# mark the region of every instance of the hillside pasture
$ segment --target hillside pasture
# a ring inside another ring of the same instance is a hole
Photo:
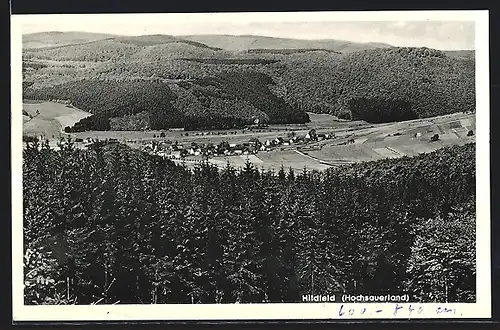
[[[43,136],[47,138],[58,137],[60,133],[60,125],[58,125],[57,121],[44,119],[40,118],[32,118],[34,119],[23,121],[23,135],[36,136]]]
[[[338,145],[343,139],[331,140],[323,144],[320,150],[314,150],[306,152],[311,156],[328,163],[333,164],[339,161],[348,161],[359,162],[406,156],[415,156],[419,154],[432,152],[446,146],[461,145],[475,141],[474,135],[468,138],[467,134],[469,129],[475,121],[475,115],[465,115],[461,113],[427,119],[421,119],[395,123],[378,125],[373,128],[354,130],[354,144]],[[439,134],[439,140],[431,143],[430,139],[435,133]],[[417,132],[420,136],[414,137]],[[343,134],[338,134],[340,138]]]
[[[68,105],[52,102],[46,102],[36,103],[32,102],[23,102],[23,109],[32,118],[30,119],[23,120],[23,133],[30,135],[43,135],[50,139],[53,136],[59,136],[62,129],[67,126],[71,126],[83,118],[90,116],[91,114]],[[37,110],[40,113],[37,115]]]

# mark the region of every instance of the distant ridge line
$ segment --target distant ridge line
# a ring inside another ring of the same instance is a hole
[[[289,42],[297,41],[297,49],[310,49],[330,51],[340,51],[333,49],[336,45],[341,48],[351,45],[368,46],[375,48],[426,48],[439,50],[448,53],[471,52],[475,52],[475,49],[457,49],[453,50],[445,49],[440,49],[424,46],[397,46],[381,42],[365,42],[349,40],[331,39],[307,39],[283,37],[259,35],[242,35],[220,34],[205,34],[177,35],[156,33],[135,35],[123,35],[93,32],[75,31],[47,31],[45,32],[36,32],[23,34],[23,44],[25,37],[32,36],[54,35],[54,37],[66,35],[76,34],[92,36],[102,36],[103,38],[83,42],[73,43],[67,43],[42,47],[26,47],[25,50],[48,49],[54,49],[76,45],[83,45],[92,43],[120,38],[131,38],[158,37],[162,36],[177,39],[181,42],[183,41],[200,43],[208,48],[217,48],[223,50],[236,51],[230,48],[242,48],[238,51],[247,51],[251,49],[295,49],[294,47],[288,47],[288,45],[280,45],[278,41]],[[196,39],[211,38],[231,38],[235,39],[239,38],[246,39],[256,38],[248,44],[239,45],[240,47],[235,46],[228,40],[229,47],[222,47]],[[258,43],[259,39],[264,40],[276,40],[277,44],[272,47],[260,47],[252,48],[255,43]],[[321,43],[318,45],[314,45],[301,47],[300,43],[308,44]],[[32,41],[26,41],[27,44]]]

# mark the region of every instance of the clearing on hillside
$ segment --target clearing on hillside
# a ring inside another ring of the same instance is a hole
[[[334,128],[353,127],[367,125],[369,124],[364,121],[352,121],[336,118],[338,117],[328,114],[318,114],[310,112],[306,112],[309,116],[310,122],[305,124],[308,128],[317,128],[321,127],[326,128]]]
[[[28,103],[24,102],[23,105],[23,111],[29,115],[23,117],[23,134],[32,135],[42,135],[48,138],[56,136],[63,132],[64,127],[73,125],[80,120],[91,115],[91,113],[86,112],[73,107],[74,106],[54,102]]]

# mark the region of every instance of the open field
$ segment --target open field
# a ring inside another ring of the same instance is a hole
[[[58,137],[64,127],[73,125],[81,119],[91,115],[91,114],[68,105],[51,102],[42,102],[38,103],[30,102],[31,103],[25,102],[23,105],[23,110],[30,116],[23,116],[23,134],[30,135],[44,136],[50,139]],[[40,114],[36,114],[38,110]]]
[[[262,152],[256,155],[265,163],[260,165],[266,169],[272,169],[278,171],[282,166],[286,169],[290,167],[295,170],[300,170],[304,168],[312,169],[317,170],[323,170],[329,168],[330,166],[321,163],[317,161],[311,159],[298,153],[293,150],[289,150],[283,151],[274,150],[269,152]]]
[[[303,137],[312,127],[319,133],[334,133],[336,138],[302,144],[282,145],[274,148],[270,151],[260,151],[255,155],[238,155],[209,158],[210,162],[220,167],[225,167],[228,162],[235,167],[242,167],[247,160],[253,163],[256,167],[276,171],[282,167],[300,170],[304,168],[318,170],[349,163],[417,155],[430,152],[449,145],[460,145],[475,141],[475,136],[466,136],[470,129],[475,131],[475,114],[456,113],[450,115],[392,123],[370,124],[363,122],[355,122],[341,121],[330,115],[311,114],[311,123],[304,125],[275,125],[260,129],[243,130],[185,131],[178,130],[160,131],[90,131],[69,134],[75,138],[95,138],[100,140],[114,138],[135,148],[139,148],[152,141],[176,141],[182,145],[189,145],[193,142],[200,144],[218,144],[223,141],[236,144],[242,144],[256,137],[262,142],[280,137],[286,138],[291,132]],[[62,127],[69,125],[90,114],[55,102],[34,103],[24,103],[24,108],[28,114],[33,116],[38,108],[41,114],[25,124],[23,129],[25,133],[45,134],[54,146]],[[188,156],[183,162],[190,167],[202,160],[200,156]],[[435,134],[439,134],[439,141],[430,142],[430,138]],[[166,136],[160,138],[160,132]],[[347,143],[350,138],[354,143]],[[25,115],[25,120],[30,119]]]
[[[378,160],[386,158],[396,158],[406,156],[415,156],[419,154],[431,152],[443,147],[453,145],[461,145],[475,141],[475,136],[466,136],[470,129],[475,132],[475,114],[459,114],[387,124],[372,125],[353,130],[349,128],[345,129],[332,129],[338,138],[298,146],[294,145],[276,148],[269,152],[261,151],[257,155],[247,156],[232,156],[211,158],[210,162],[223,168],[228,162],[235,167],[243,166],[247,158],[258,168],[277,170],[281,167],[297,169],[323,170],[329,167],[357,162]],[[276,133],[260,133],[244,136],[248,139],[252,137],[265,138],[280,134]],[[430,138],[435,134],[439,134],[439,140],[431,142]],[[354,138],[354,144],[344,144],[348,138]],[[230,141],[242,138],[229,135]],[[197,162],[185,162],[189,166]],[[209,141],[212,138],[206,137]]]
[[[355,127],[357,126],[370,125],[364,121],[350,121],[338,118],[334,116],[327,114],[319,114],[308,112],[309,117],[311,122],[304,124],[308,127],[315,128],[334,128]]]
[[[338,160],[343,161],[366,161],[407,156],[413,156],[423,153],[431,152],[448,145],[462,145],[466,143],[475,141],[475,136],[467,136],[468,130],[475,130],[475,115],[455,114],[433,118],[395,123],[387,125],[380,125],[373,128],[353,131],[354,143],[349,145],[336,145],[334,141],[329,141],[321,146],[319,150],[308,151],[309,155],[321,161],[333,163]],[[439,134],[439,141],[430,142],[430,138],[435,134]]]

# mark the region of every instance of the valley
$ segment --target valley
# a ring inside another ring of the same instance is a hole
[[[91,131],[71,133],[60,133],[68,126],[90,114],[63,104],[51,102],[42,103],[24,103],[24,109],[33,116],[38,109],[41,114],[25,124],[23,130],[26,135],[43,135],[49,140],[49,144],[56,149],[60,136],[71,137],[78,148],[85,148],[88,140],[115,140],[136,149],[158,154],[189,167],[206,160],[222,169],[229,164],[236,168],[242,168],[248,160],[258,169],[278,171],[282,167],[297,170],[324,170],[335,166],[366,161],[374,161],[386,158],[397,158],[405,156],[413,156],[434,151],[445,146],[467,144],[475,140],[475,114],[458,113],[447,115],[392,123],[372,124],[362,121],[344,121],[330,115],[309,113],[312,122],[301,125],[274,125],[250,130],[246,129],[187,131],[181,129],[136,131]],[[255,150],[255,153],[248,151],[241,155],[233,154],[216,156],[212,154],[186,154],[180,159],[170,148],[173,142],[188,150],[192,145],[201,146],[217,145],[224,142],[235,146],[243,146],[256,139],[262,145],[280,138],[284,139],[282,143],[277,143],[266,150]],[[291,141],[292,136],[305,137],[312,129],[319,135],[330,135],[334,138],[303,141]],[[439,141],[430,141],[433,134],[439,134]],[[158,145],[157,149],[153,152],[152,145]],[[468,137],[470,131],[474,134]]]

